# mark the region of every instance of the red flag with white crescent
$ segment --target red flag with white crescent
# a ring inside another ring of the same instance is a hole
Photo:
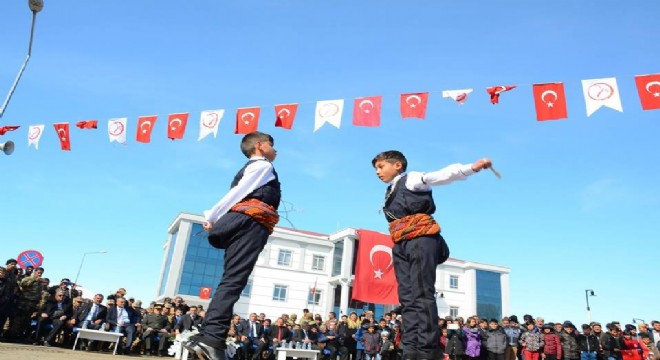
[[[411,93],[401,94],[400,103],[400,110],[402,118],[414,118],[425,119],[428,100],[428,92],[421,93]]]
[[[499,86],[488,87],[486,91],[490,94],[490,100],[492,104],[496,104],[499,103],[499,97],[502,92],[505,92],[513,89],[517,86],[513,85],[504,86],[501,85]]]
[[[353,299],[371,303],[382,304],[399,304],[398,291],[398,287],[393,264],[392,248],[393,244],[390,235],[366,230],[358,230],[359,241],[355,272],[355,280],[352,295]]]
[[[85,121],[80,121],[76,123],[76,127],[77,127],[81,129],[97,129],[98,127],[98,121],[96,120],[89,120]]]
[[[67,123],[57,123],[53,124],[61,144],[61,149],[66,151],[70,151],[71,147],[69,135],[69,124]]]
[[[138,118],[137,129],[136,141],[144,143],[149,143],[151,139],[151,134],[155,123],[157,119],[156,114],[151,116],[142,116]]]
[[[649,110],[660,109],[660,74],[652,74],[648,75],[643,75],[635,76],[636,85],[643,110]]]
[[[199,295],[200,299],[204,299],[205,300],[210,298],[212,293],[212,288],[210,287],[200,287],[200,290]]]
[[[563,83],[548,83],[546,84],[533,84],[533,90],[534,100],[536,111],[538,121],[555,120],[567,118],[567,109],[566,100]]]
[[[235,134],[247,134],[252,132],[257,131],[260,113],[260,107],[252,107],[248,108],[242,108],[237,110],[236,121]]]
[[[372,96],[368,97],[357,98],[354,100],[353,117],[353,125],[358,126],[378,127],[380,124],[381,104],[382,100],[382,96]]]
[[[187,122],[190,113],[177,113],[175,114],[170,114],[168,117],[168,136],[171,140],[178,139],[182,139],[184,135]]]
[[[0,135],[4,135],[8,132],[10,131],[14,131],[20,128],[20,126],[3,126],[1,127],[0,128]]]
[[[298,108],[298,104],[282,104],[278,105],[275,105],[275,112],[276,116],[275,127],[279,127],[290,130],[292,128]]]

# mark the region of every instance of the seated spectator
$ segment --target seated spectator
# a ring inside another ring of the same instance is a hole
[[[147,314],[143,320],[142,325],[143,332],[142,337],[145,343],[145,347],[146,355],[164,355],[169,335],[167,317],[161,314],[162,305],[156,305],[153,309],[153,313]],[[153,349],[153,343],[158,337],[158,349]]]
[[[244,322],[239,334],[242,345],[242,357],[244,360],[248,360],[250,353],[253,351],[252,346],[257,346],[253,353],[253,359],[256,360],[267,345],[266,344],[264,336],[264,328],[262,324],[257,321],[257,313],[251,313],[248,319]]]
[[[120,349],[117,349],[117,353],[129,354],[133,341],[140,326],[140,314],[135,311],[132,307],[126,306],[126,299],[120,297],[115,299],[117,305],[107,310],[106,322],[108,325],[108,331],[112,331],[124,334],[126,341],[124,347]]]
[[[52,346],[53,341],[60,331],[66,330],[65,324],[73,315],[73,307],[71,302],[67,300],[64,293],[65,291],[61,289],[57,289],[55,293],[54,298],[48,301],[43,308],[41,312],[37,327],[37,338],[38,340],[40,331],[44,329],[46,325],[51,324],[52,328],[45,337],[43,343],[44,346]]]
[[[193,330],[193,327],[199,327],[203,319],[197,314],[197,307],[193,307],[189,309],[188,313],[182,316],[180,320],[175,324],[175,330],[177,335],[185,331],[189,331]],[[176,313],[183,312],[183,308],[177,308]]]

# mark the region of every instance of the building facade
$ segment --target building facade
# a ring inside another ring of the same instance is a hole
[[[360,312],[368,309],[374,311],[377,317],[395,306],[391,305],[374,304],[351,300],[351,296],[359,238],[356,229],[350,228],[328,235],[280,227],[276,227],[258,261],[248,283],[233,311],[243,317],[252,312],[263,313],[273,318],[283,313],[300,313],[305,308],[324,317],[332,310],[337,314],[346,314],[352,311]],[[177,216],[168,229],[168,238],[163,247],[164,256],[156,300],[161,301],[166,297],[182,296],[187,303],[207,306],[209,301],[200,297],[203,288],[215,289],[223,273],[224,251],[210,246],[202,229],[203,217],[198,215],[182,213]],[[440,316],[466,317],[476,314],[485,318],[499,318],[509,313],[509,269],[501,266],[483,264],[451,258],[437,267],[436,296]]]

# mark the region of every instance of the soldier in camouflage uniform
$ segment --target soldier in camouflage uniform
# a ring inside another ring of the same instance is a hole
[[[19,285],[20,291],[18,295],[17,306],[17,310],[9,330],[10,338],[15,341],[26,340],[25,333],[30,327],[30,322],[32,317],[38,309],[38,305],[42,298],[43,286],[41,277],[44,271],[44,268],[37,268],[31,276],[22,279]]]

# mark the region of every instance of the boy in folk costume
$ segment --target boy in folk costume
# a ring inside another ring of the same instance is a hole
[[[229,330],[234,306],[246,284],[256,262],[279,218],[277,211],[281,197],[280,184],[272,163],[276,156],[273,137],[260,131],[244,135],[240,145],[242,153],[250,159],[243,168],[239,170],[232,182],[230,190],[211,209],[204,212],[205,221],[204,228],[208,232],[208,240],[212,246],[225,250],[224,273],[209,305],[200,333],[189,340],[184,346],[198,355],[212,360],[225,359],[226,338]]]
[[[406,173],[407,161],[404,155],[398,151],[386,151],[377,155],[371,162],[378,177],[389,185],[383,210],[394,242],[393,251],[394,268],[398,284],[399,299],[403,307],[402,312],[404,333],[402,338],[404,359],[436,359],[441,357],[439,347],[438,313],[435,298],[436,267],[448,258],[449,250],[440,232],[440,227],[432,217],[435,207],[430,186],[448,184],[457,180],[463,180],[474,173],[491,166],[491,161],[485,158],[469,165],[455,164],[438,171],[426,173],[416,172]]]

